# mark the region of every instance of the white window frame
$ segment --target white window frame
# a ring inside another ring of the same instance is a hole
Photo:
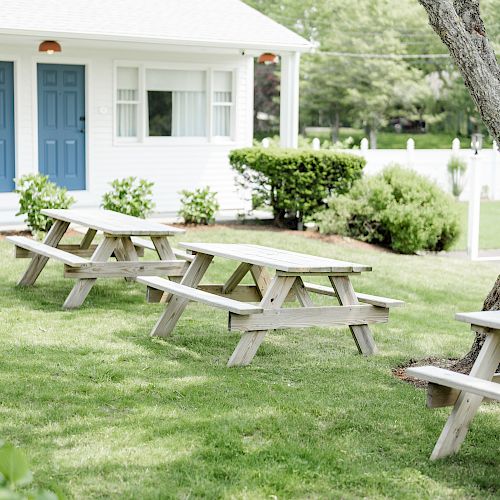
[[[200,145],[213,143],[218,144],[235,144],[237,90],[238,72],[234,65],[220,65],[214,64],[210,65],[190,63],[173,63],[126,61],[118,61],[114,62],[113,93],[113,145]],[[148,131],[146,73],[148,69],[165,69],[190,71],[204,71],[206,76],[206,104],[207,108],[206,119],[207,136],[193,137],[151,137],[147,135]],[[232,73],[232,102],[223,104],[231,107],[230,120],[230,136],[213,136],[213,110],[215,105],[213,95],[213,77],[214,71],[226,71]],[[118,70],[122,67],[138,69],[138,101],[124,101],[118,100]],[[137,104],[137,137],[121,137],[117,136],[118,128],[118,104]]]

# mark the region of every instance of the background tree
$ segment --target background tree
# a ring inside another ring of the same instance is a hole
[[[445,0],[419,0],[420,4],[424,7],[428,15],[430,24],[448,49],[464,80],[466,86],[477,107],[483,121],[493,138],[500,144],[500,67],[497,61],[493,45],[486,35],[486,27],[480,13],[479,0]],[[476,334],[474,343],[469,353],[456,364],[455,369],[462,371],[469,371],[479,352],[484,341],[484,335]],[[500,310],[500,275],[483,304],[483,310]]]
[[[415,0],[358,0],[353,6],[339,0],[247,0],[248,3],[316,44],[318,49],[312,54],[304,54],[302,59],[300,115],[302,129],[306,126],[331,126],[335,140],[340,126],[365,127],[367,135],[371,131],[374,143],[379,127],[386,127],[391,118],[424,119],[433,131],[442,131],[465,137],[482,126],[472,100],[462,85],[462,78],[454,68],[450,58],[420,58],[421,54],[445,53],[442,42],[429,28],[426,13]],[[496,30],[493,36],[494,44],[500,37],[500,0],[483,0]],[[256,90],[256,110],[263,111],[266,98],[267,73],[261,84],[260,71],[257,67]],[[438,81],[441,91],[439,96],[433,95],[433,85]],[[273,105],[277,113],[279,90],[275,91]],[[387,58],[375,57],[375,55],[394,54],[399,57]],[[271,68],[278,80],[279,66]],[[269,128],[277,130],[278,122]]]

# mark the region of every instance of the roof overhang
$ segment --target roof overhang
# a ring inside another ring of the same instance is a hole
[[[137,44],[152,45],[175,46],[221,49],[234,49],[240,51],[247,51],[250,53],[257,53],[271,51],[278,52],[296,52],[303,53],[312,51],[315,45],[308,42],[301,44],[266,43],[224,40],[204,39],[195,40],[191,39],[143,36],[122,34],[82,33],[59,31],[61,32],[48,31],[30,30],[10,29],[0,28],[0,35],[46,39],[66,39],[86,41],[85,40],[93,41],[131,43]]]

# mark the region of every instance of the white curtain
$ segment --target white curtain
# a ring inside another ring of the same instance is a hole
[[[227,137],[231,135],[231,106],[224,104],[218,104],[221,103],[231,103],[231,92],[216,92],[214,94],[213,124],[213,135]]]
[[[183,136],[193,137],[200,136],[206,136],[206,96],[205,92],[193,91],[172,91],[172,136],[182,137]]]
[[[118,137],[136,137],[137,133],[137,104],[131,104],[119,103],[117,109],[117,133]],[[122,89],[118,89],[118,96],[117,94],[118,101],[132,101],[136,100],[136,90]]]

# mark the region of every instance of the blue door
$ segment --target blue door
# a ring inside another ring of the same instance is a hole
[[[0,192],[14,191],[15,163],[14,115],[14,96],[13,73],[13,62],[0,62]]]
[[[38,64],[38,125],[39,171],[48,176],[53,182],[70,190],[85,190],[85,71],[84,66],[72,65]]]

